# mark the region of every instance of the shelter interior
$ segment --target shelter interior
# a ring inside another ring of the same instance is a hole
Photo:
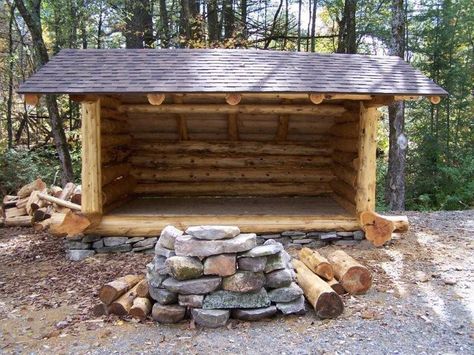
[[[82,103],[83,127],[83,212],[104,214],[95,231],[104,235],[150,235],[168,224],[174,224],[183,228],[193,224],[237,224],[243,231],[260,232],[274,232],[292,229],[307,230],[354,230],[360,228],[356,211],[373,209],[375,196],[375,136],[380,98],[369,95],[249,94],[202,94],[134,95],[101,96],[97,98],[77,97]]]

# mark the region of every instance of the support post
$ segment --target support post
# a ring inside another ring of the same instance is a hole
[[[82,129],[82,200],[81,206],[82,212],[86,215],[102,215],[102,188],[101,165],[101,130],[100,117],[101,113],[100,100],[94,101],[86,101],[81,103]]]
[[[377,123],[379,112],[375,107],[370,107],[366,108],[362,102],[360,108],[359,139],[358,150],[359,166],[357,172],[357,181],[355,201],[357,215],[365,211],[375,211],[376,169]]]

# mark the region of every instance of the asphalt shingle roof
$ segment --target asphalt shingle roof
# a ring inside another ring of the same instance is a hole
[[[83,50],[67,49],[62,51],[21,85],[18,91],[22,93],[82,94],[101,93],[105,94],[132,93],[167,93],[226,92],[331,93],[344,93],[384,95],[446,95],[445,91],[431,80],[398,57],[337,54],[319,54],[311,53],[249,50],[175,49],[157,50],[131,49]]]

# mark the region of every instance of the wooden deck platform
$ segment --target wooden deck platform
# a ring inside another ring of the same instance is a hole
[[[191,225],[204,224],[215,224],[238,225],[243,232],[269,233],[290,230],[321,231],[330,230],[355,230],[360,228],[357,219],[343,208],[331,196],[319,196],[315,197],[220,197],[213,198],[195,197],[137,197],[112,210],[104,215],[99,225],[93,228],[93,232],[103,235],[156,236],[165,226],[171,224],[183,229]]]

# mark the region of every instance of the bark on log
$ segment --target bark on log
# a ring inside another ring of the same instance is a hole
[[[354,259],[342,250],[337,250],[327,255],[328,260],[332,263],[336,279],[337,279],[348,293],[353,294],[361,294],[366,293],[372,284],[372,276],[369,270]]]
[[[134,299],[133,304],[128,313],[131,317],[144,321],[147,317],[151,312],[152,304],[149,298],[144,297],[140,297],[137,295],[138,296]]]
[[[137,296],[140,297],[149,297],[149,288],[148,281],[145,279],[144,279],[140,281],[137,286]]]
[[[10,208],[5,210],[4,213],[6,218],[13,218],[28,215],[25,207],[20,208],[16,207],[12,208]]]
[[[133,305],[133,303],[137,296],[136,291],[137,285],[136,285],[128,291],[110,304],[108,308],[108,312],[119,316],[123,316],[128,315]]]
[[[39,178],[28,184],[23,186],[17,193],[18,197],[21,199],[28,197],[33,191],[38,190],[43,190],[47,187],[45,183],[40,179]]]
[[[8,227],[12,227],[31,226],[31,216],[25,215],[27,216],[25,216],[5,217],[4,224],[4,225]]]
[[[101,301],[105,304],[109,305],[114,301],[136,285],[143,279],[144,275],[126,275],[108,283],[101,287],[99,293],[99,297]]]
[[[316,251],[314,251],[306,247],[305,247],[300,250],[299,255],[300,260],[312,271],[319,276],[326,280],[330,280],[334,278],[334,273],[333,269],[331,265],[326,258],[321,255]]]
[[[339,295],[342,295],[347,293],[346,291],[338,281],[334,278],[331,280],[327,281],[328,285]]]
[[[296,259],[292,261],[296,271],[296,276],[298,284],[302,289],[307,299],[314,309],[318,317],[323,319],[328,318],[334,318],[338,316],[343,312],[344,306],[341,298],[327,283],[312,272],[305,264]]]

